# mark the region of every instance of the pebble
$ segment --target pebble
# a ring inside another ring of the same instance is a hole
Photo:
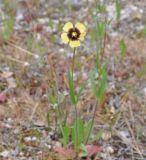
[[[27,62],[24,62],[24,66],[26,67],[31,65]]]
[[[39,55],[35,54],[33,55],[35,59],[39,59],[41,57]]]
[[[146,116],[144,116],[144,120],[146,123]]]
[[[6,150],[2,152],[0,152],[0,156],[4,157],[5,158],[9,157],[10,153],[10,151]]]
[[[113,154],[114,152],[114,151],[113,147],[109,146],[108,145],[105,149],[109,154]]]
[[[45,145],[49,150],[52,149],[52,145],[48,144],[45,144]]]
[[[111,139],[112,135],[111,132],[106,132],[102,134],[102,138],[103,140],[107,140]]]
[[[19,154],[20,156],[24,156],[24,152],[20,152]]]
[[[10,118],[8,118],[7,121],[8,123],[12,123],[14,121]]]
[[[88,76],[87,73],[83,72],[85,73],[82,73],[82,80],[85,80],[83,81],[88,80]]]
[[[63,95],[65,96],[69,95],[69,92],[67,91],[63,91]]]
[[[146,86],[143,90],[144,96],[146,96]]]
[[[64,48],[60,48],[59,51],[60,53],[64,53],[65,52]]]
[[[61,147],[62,146],[60,142],[56,141],[54,147]]]
[[[28,142],[31,141],[31,137],[26,137],[25,136],[24,141]]]
[[[32,141],[36,141],[37,139],[38,138],[34,136],[31,138]]]

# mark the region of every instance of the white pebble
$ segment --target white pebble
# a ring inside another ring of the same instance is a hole
[[[145,97],[146,95],[146,86],[143,90],[144,94]]]
[[[1,151],[0,156],[7,158],[5,157],[8,157],[10,155],[10,151],[6,150],[2,152]]]
[[[38,140],[37,139],[37,137],[33,136],[31,140],[34,141]]]
[[[114,150],[111,146],[107,146],[109,147],[106,147],[106,151],[111,154],[115,153],[114,152]]]
[[[31,137],[26,137],[25,136],[24,141],[28,142],[31,141]]]
[[[33,55],[35,59],[39,59],[39,55],[35,54]]]
[[[30,64],[28,62],[24,62],[24,66],[29,66]]]

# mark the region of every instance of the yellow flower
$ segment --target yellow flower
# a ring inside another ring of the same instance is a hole
[[[75,24],[75,27],[71,22],[67,22],[64,26],[63,29],[63,33],[61,35],[62,42],[66,44],[70,44],[68,45],[72,48],[75,48],[80,46],[80,41],[83,41],[86,34],[86,28],[83,24],[79,22]]]

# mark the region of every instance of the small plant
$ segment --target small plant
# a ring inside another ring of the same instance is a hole
[[[80,117],[79,112],[77,106],[79,102],[83,89],[86,84],[81,85],[83,86],[78,86],[79,90],[77,92],[76,88],[77,84],[74,83],[74,74],[76,57],[77,53],[77,49],[81,44],[85,37],[87,30],[83,24],[79,22],[74,25],[70,22],[67,22],[63,27],[63,31],[61,35],[62,42],[69,45],[72,50],[73,54],[71,64],[69,67],[67,84],[69,91],[70,103],[74,106],[75,116],[74,120],[72,124],[68,124],[66,120],[60,121],[59,126],[61,134],[60,140],[65,148],[72,146],[78,155],[79,152],[82,151],[82,155],[83,157],[88,155],[87,146],[90,139],[92,131],[94,127],[94,121],[97,114],[104,113],[105,111],[104,105],[106,96],[105,95],[107,84],[107,62],[104,63],[104,57],[107,38],[107,26],[112,22],[106,17],[100,21],[97,19],[99,13],[106,14],[106,8],[104,4],[96,4],[96,11],[92,14],[93,18],[93,23],[94,25],[91,31],[91,41],[95,47],[95,66],[89,73],[89,77],[87,82],[88,82],[93,93],[96,99],[96,102],[93,111],[92,118],[88,122],[84,120]],[[116,17],[119,21],[121,13],[121,5],[120,0],[115,0]],[[126,51],[126,45],[123,39],[120,42],[120,49],[121,57],[124,58]],[[51,100],[56,104],[59,104],[56,98]],[[58,113],[61,113],[62,111],[58,108]],[[99,131],[98,137],[102,135]],[[64,119],[68,119],[65,116]]]
[[[59,123],[60,129],[62,134],[62,138],[60,140],[65,147],[66,147],[71,143],[77,153],[84,148],[83,146],[87,144],[90,138],[92,129],[93,129],[95,116],[96,115],[97,107],[103,103],[104,99],[104,93],[105,93],[107,77],[106,72],[106,65],[101,66],[99,63],[98,66],[100,65],[100,67],[98,73],[96,68],[90,73],[89,80],[90,81],[93,92],[97,98],[97,102],[98,102],[95,107],[94,115],[93,115],[92,119],[87,122],[86,122],[80,118],[77,107],[83,88],[84,90],[84,85],[80,87],[79,91],[77,92],[75,88],[74,79],[74,73],[75,61],[77,49],[80,45],[80,42],[83,41],[86,34],[86,28],[83,24],[79,23],[79,22],[74,25],[70,22],[69,22],[64,25],[63,29],[63,33],[61,35],[62,42],[69,45],[73,50],[73,54],[72,61],[68,74],[68,85],[71,104],[74,106],[75,114],[75,118],[73,123],[70,127],[70,125],[66,123]],[[100,39],[102,44],[102,38],[104,38],[105,32],[106,27],[104,23],[99,23],[97,27],[98,31],[98,36]],[[97,74],[99,75],[99,79],[98,86],[96,86],[96,83],[95,76]]]
[[[80,87],[80,89],[78,93],[76,92],[74,82],[74,69],[76,52],[76,48],[80,46],[80,42],[84,40],[84,36],[86,35],[86,28],[83,24],[79,23],[79,22],[75,24],[75,26],[70,22],[69,22],[65,24],[63,28],[64,32],[61,35],[62,40],[65,44],[69,44],[70,47],[74,49],[73,50],[72,64],[70,68],[68,75],[69,93],[71,101],[71,102],[74,106],[75,112],[75,121],[72,127],[71,128],[67,127],[61,129],[64,139],[65,143],[69,138],[69,134],[70,136],[71,135],[73,145],[76,150],[78,150],[80,149],[80,145],[85,141],[84,136],[85,135],[84,130],[86,127],[84,126],[84,122],[79,118],[78,114],[77,105],[82,89],[82,87]],[[70,131],[70,134],[69,133]]]
[[[81,23],[79,22],[74,25],[70,22],[68,22],[64,25],[63,29],[63,33],[61,35],[62,42],[69,45],[73,51],[73,54],[71,64],[69,68],[68,75],[68,86],[71,105],[74,106],[75,116],[74,122],[70,125],[65,121],[59,120],[59,126],[62,137],[61,136],[60,140],[65,148],[69,147],[71,144],[75,150],[77,154],[82,150],[86,156],[87,152],[86,147],[91,136],[92,130],[94,126],[94,122],[98,106],[101,107],[104,102],[105,98],[104,94],[106,89],[107,79],[106,64],[103,65],[102,62],[104,53],[106,34],[106,28],[107,22],[105,19],[105,22],[101,22],[96,24],[95,30],[96,34],[95,39],[97,43],[98,47],[97,46],[96,65],[94,70],[90,72],[89,79],[88,83],[89,82],[92,90],[96,98],[96,104],[94,109],[94,113],[92,117],[88,122],[83,120],[80,116],[78,111],[77,106],[78,103],[85,84],[79,87],[80,88],[77,92],[76,88],[76,84],[74,82],[74,77],[75,63],[77,52],[77,48],[81,45],[81,41],[83,41],[87,31],[86,27]],[[59,106],[56,98],[55,98],[51,96],[50,100],[53,104],[57,104],[58,111],[57,114],[59,113],[63,111],[59,111]],[[105,11],[105,10],[104,6],[98,6],[98,11],[103,10],[101,11]],[[97,80],[97,76],[95,75],[98,75],[98,82]]]

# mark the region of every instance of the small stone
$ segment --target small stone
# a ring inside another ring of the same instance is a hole
[[[10,153],[10,151],[6,150],[2,152],[0,152],[0,156],[4,157],[5,158],[9,157]]]
[[[88,80],[88,75],[85,73],[82,74],[82,79],[84,80]]]
[[[56,141],[54,146],[57,147],[61,147],[62,146],[60,142],[57,141],[57,143]]]
[[[35,54],[33,55],[35,59],[39,59],[39,55]]]
[[[13,128],[10,124],[5,124],[5,127],[10,129]]]
[[[31,138],[32,141],[36,141],[37,139],[38,138],[34,136]]]
[[[24,153],[22,152],[19,153],[20,156],[24,156]]]
[[[62,48],[60,49],[59,50],[60,53],[64,53],[65,50]]]
[[[63,95],[65,96],[69,95],[69,92],[67,91],[63,91]]]
[[[26,137],[25,136],[24,141],[28,142],[31,141],[31,137]]]
[[[146,86],[143,90],[144,94],[145,97],[146,95]]]
[[[107,132],[102,134],[102,139],[104,140],[108,140],[112,137],[111,132]]]
[[[38,155],[42,155],[44,153],[42,151],[38,151],[37,154]]]
[[[54,133],[55,132],[51,131],[49,133],[50,136],[54,135]]]
[[[146,123],[146,116],[144,116],[144,120]]]
[[[115,153],[114,152],[114,150],[111,146],[107,146],[109,147],[106,147],[106,151],[111,154]]]
[[[49,150],[52,149],[52,145],[48,144],[45,144],[45,145]]]
[[[26,66],[26,67],[30,65],[28,62],[24,62],[24,66]]]
[[[10,118],[9,118],[6,120],[10,123],[12,123],[14,121]]]
[[[113,106],[110,108],[110,112],[113,114],[115,114],[115,112],[116,112],[114,107]]]
[[[100,155],[103,159],[107,159],[107,155],[104,153],[100,153]]]
[[[129,138],[130,136],[129,132],[127,131],[119,131],[119,135],[124,138]]]

